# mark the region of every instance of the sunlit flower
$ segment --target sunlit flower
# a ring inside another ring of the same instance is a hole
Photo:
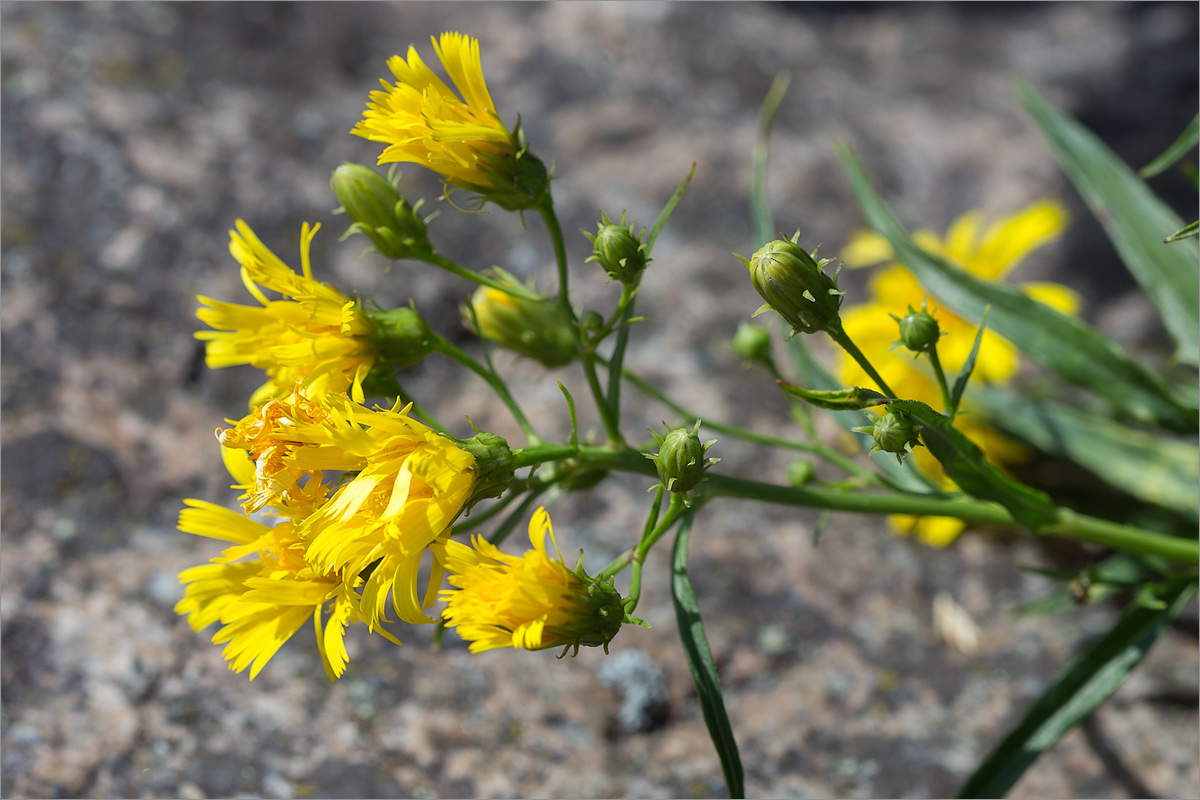
[[[366,139],[387,144],[377,162],[408,162],[423,165],[442,175],[447,184],[474,192],[508,210],[531,208],[546,192],[548,180],[544,164],[526,149],[520,129],[508,130],[498,115],[484,78],[478,41],[460,33],[448,32],[433,40],[434,48],[457,93],[425,64],[414,47],[409,47],[406,59],[394,55],[387,63],[397,82],[393,85],[381,80],[383,90],[371,92],[366,111],[351,132]]]
[[[362,582],[351,573],[315,571],[305,558],[305,545],[291,520],[269,527],[231,510],[199,500],[187,500],[178,520],[180,530],[233,544],[209,563],[186,570],[179,575],[181,583],[187,584],[184,597],[175,607],[175,612],[188,617],[189,624],[197,632],[218,621],[223,625],[212,638],[214,643],[226,645],[223,654],[233,671],[248,670],[253,680],[282,645],[311,617],[314,621],[317,643],[325,669],[331,680],[343,675],[348,659],[344,641],[345,627],[360,620],[355,585]],[[381,634],[398,645],[393,635],[381,630]]]
[[[426,591],[418,593],[418,570],[427,547],[448,536],[450,525],[467,504],[477,480],[475,457],[463,447],[408,416],[407,408],[367,409],[343,395],[326,395],[313,402],[296,392],[290,400],[268,404],[233,428],[218,433],[225,446],[247,450],[255,463],[254,477],[245,490],[254,505],[297,505],[296,491],[313,496],[312,482],[328,472],[353,473],[327,501],[297,524],[298,533],[307,543],[306,558],[317,571],[356,574],[374,565],[362,588],[362,609],[373,630],[385,617],[385,600],[390,589],[395,612],[406,622],[418,624],[432,621],[421,609],[434,603],[442,567],[435,561]]]
[[[264,369],[271,380],[252,397],[251,408],[270,397],[288,393],[296,382],[301,382],[310,396],[349,390],[357,401],[363,401],[362,383],[378,355],[369,337],[376,330],[357,303],[330,285],[314,280],[309,255],[311,240],[320,226],[303,225],[301,235],[302,275],[287,266],[262,243],[243,220],[236,221],[236,231],[230,231],[230,251],[240,264],[243,282],[262,307],[231,304],[203,296],[197,297],[204,306],[196,315],[215,330],[196,332],[196,338],[207,342],[206,361],[210,368],[247,364]],[[262,288],[281,294],[287,299],[269,300]]]
[[[870,302],[842,309],[842,320],[845,331],[898,396],[941,408],[942,396],[926,362],[901,347],[893,349],[898,337],[897,323],[890,315],[903,318],[910,306],[918,309],[926,299],[944,336],[938,341],[937,354],[951,382],[970,354],[978,328],[952,313],[923,288],[910,271],[895,261],[889,242],[874,232],[858,232],[840,254],[849,268],[892,261],[874,273],[868,285]],[[915,232],[912,237],[923,249],[940,255],[978,278],[1002,281],[1028,253],[1058,238],[1068,221],[1065,209],[1059,203],[1045,199],[984,227],[982,214],[975,210],[956,219],[942,239],[928,229]],[[1004,383],[1012,378],[1019,366],[1018,350],[1008,341],[991,330],[985,330],[971,381]],[[1017,462],[1028,456],[1026,449],[1001,434],[972,420],[970,414],[956,418],[956,426],[984,450],[990,461],[1000,464]],[[933,546],[945,546],[966,527],[962,520],[936,517],[916,518],[895,516],[889,521],[899,530],[914,533]],[[1076,313],[1081,300],[1073,290],[1055,283],[1022,283],[1021,288],[1034,299],[1067,314]],[[845,385],[874,386],[874,382],[854,359],[842,351],[839,355],[839,374]],[[912,453],[923,470],[949,485],[938,463],[924,447]]]
[[[448,627],[455,627],[462,638],[470,642],[471,653],[509,646],[533,650],[562,647],[605,646],[615,635],[625,619],[620,596],[610,583],[596,582],[566,566],[559,551],[546,510],[540,507],[529,522],[529,538],[534,548],[520,557],[507,555],[478,535],[473,537],[471,547],[452,540],[444,544],[444,557],[449,582],[455,589],[441,591],[441,599],[449,602],[442,617]],[[553,558],[547,550],[547,536],[554,548]]]

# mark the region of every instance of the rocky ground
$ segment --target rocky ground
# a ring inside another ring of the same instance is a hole
[[[455,29],[480,37],[489,84],[507,122],[520,113],[534,151],[557,164],[556,193],[581,302],[604,308],[617,294],[584,259],[599,208],[648,224],[694,160],[697,176],[663,236],[639,303],[646,316],[628,363],[705,415],[764,430],[795,434],[771,382],[739,365],[725,343],[760,303],[731,253],[752,250],[748,190],[756,108],[779,69],[794,77],[773,141],[771,201],[779,226],[833,253],[860,221],[829,144],[836,135],[849,140],[907,223],[941,228],[970,207],[1004,214],[1047,194],[1064,198],[1077,219],[1069,235],[1028,262],[1018,277],[1062,280],[1084,293],[1087,315],[1134,352],[1156,353],[1161,333],[1009,90],[1022,77],[1103,133],[1123,157],[1140,166],[1164,148],[1195,112],[1197,11],[1194,4],[476,4],[2,3],[3,362],[2,785],[4,797],[722,796],[724,789],[675,633],[664,552],[650,557],[641,609],[653,628],[621,632],[609,657],[501,651],[473,657],[453,634],[437,653],[428,630],[406,631],[402,649],[353,629],[349,672],[328,683],[306,629],[252,682],[227,670],[217,648],[175,616],[178,571],[206,560],[214,548],[173,530],[182,497],[232,502],[211,431],[241,413],[259,376],[250,368],[208,372],[193,336],[197,293],[245,303],[226,232],[240,216],[292,264],[302,220],[325,223],[313,250],[318,275],[388,306],[413,301],[435,327],[470,347],[456,310],[469,287],[457,279],[403,262],[390,269],[341,234],[327,175],[341,160],[373,161],[378,146],[348,135],[389,56],[413,43],[430,60],[429,35]],[[813,549],[814,513],[723,500],[707,507],[693,534],[692,571],[753,796],[947,796],[1072,656],[1113,621],[1119,607],[1102,605],[1053,619],[1015,615],[1052,584],[1015,566],[1078,559],[1080,552],[974,531],[943,551],[891,536],[879,519],[835,514]],[[1198,796],[1196,611],[1194,603],[1115,698],[1027,773],[1014,796]],[[550,287],[552,255],[539,220],[443,209],[430,234],[448,255],[477,269],[496,263]],[[617,479],[551,507],[562,544],[597,567],[631,544],[646,510],[645,479]],[[414,370],[408,388],[444,420],[466,420],[520,441],[512,423],[476,380],[433,358]],[[566,436],[558,379],[585,397],[581,375],[500,358],[518,397],[548,436]],[[944,644],[932,628],[931,601],[948,592],[979,624],[982,646],[970,657]],[[787,459],[723,440],[721,470],[779,481]],[[630,391],[625,429],[633,436],[663,418],[664,410]],[[437,181],[415,168],[404,171],[403,190],[436,206]],[[1196,196],[1170,177],[1155,185],[1192,214]]]

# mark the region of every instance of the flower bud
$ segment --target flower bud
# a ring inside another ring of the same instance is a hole
[[[796,487],[803,487],[812,481],[815,477],[815,471],[811,462],[804,459],[799,459],[792,462],[788,465],[786,474],[789,485]]]
[[[373,323],[374,329],[368,338],[379,357],[387,362],[390,367],[397,369],[409,368],[421,362],[433,349],[435,336],[427,322],[412,307],[402,307],[385,311],[376,311],[364,307],[361,312]]]
[[[598,225],[598,232],[594,235],[586,231],[582,232],[593,242],[593,254],[586,261],[594,261],[600,264],[611,278],[626,284],[632,283],[646,266],[648,259],[639,235],[635,235],[631,224],[627,227],[624,212],[619,225],[611,222],[602,210],[602,220]]]
[[[732,341],[733,349],[746,361],[759,363],[769,367],[773,364],[770,353],[770,336],[768,331],[761,326],[746,322],[741,322]]]
[[[933,315],[927,312],[923,303],[922,311],[917,312],[909,304],[909,313],[902,318],[891,315],[899,323],[900,341],[908,350],[916,353],[927,352],[935,347],[941,335],[938,324]]]
[[[836,272],[832,279],[821,270],[831,260],[825,259],[818,262],[814,259],[816,251],[811,255],[797,244],[799,231],[791,240],[780,239],[770,242],[758,250],[749,261],[737,255],[749,269],[752,284],[766,302],[754,315],[773,309],[782,315],[792,328],[793,335],[798,332],[811,333],[823,330],[831,333],[841,329],[839,311],[843,293],[836,287]]]
[[[400,193],[395,182],[362,165],[346,162],[333,171],[330,184],[341,203],[341,209],[353,222],[342,238],[358,233],[366,235],[379,253],[392,260],[409,257],[416,251],[429,250],[425,222],[416,214],[418,206],[410,206]]]
[[[882,451],[896,454],[898,462],[902,463],[904,454],[912,451],[913,447],[921,444],[917,427],[909,415],[901,411],[889,411],[876,419],[872,427],[855,427],[853,431],[871,435],[875,441],[870,453]]]
[[[473,295],[470,301],[471,306],[462,308],[464,323],[469,330],[508,349],[535,360],[549,368],[559,367],[571,362],[577,355],[574,331],[556,302],[549,298],[537,296],[514,282],[514,289],[522,292],[520,296],[483,285]]]
[[[476,476],[472,488],[471,494],[465,505],[467,512],[480,500],[498,497],[509,487],[514,477],[513,454],[506,441],[496,434],[482,431],[475,436],[460,442],[460,446],[472,454],[475,460],[473,468]]]
[[[690,431],[684,427],[668,429],[664,437],[650,431],[659,445],[658,454],[644,454],[655,463],[662,486],[672,493],[687,493],[704,480],[704,471],[720,460],[713,458],[705,459],[705,453],[717,440],[701,443],[698,436],[700,425],[698,420]]]

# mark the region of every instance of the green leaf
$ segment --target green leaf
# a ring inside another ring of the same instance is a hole
[[[656,219],[651,228],[645,244],[646,255],[649,255],[659,234],[669,218],[673,210],[679,201],[694,175],[697,163],[693,162],[687,175],[682,180],[664,208]]]
[[[1054,369],[1071,381],[1090,388],[1133,417],[1185,432],[1196,431],[1199,422],[1196,408],[1186,408],[1169,394],[1158,379],[1124,354],[1118,345],[1076,317],[1066,316],[1036,301],[1012,285],[980,279],[939,257],[920,248],[907,234],[872,187],[861,165],[845,145],[839,146],[839,155],[868,225],[889,241],[897,257],[931,294],[961,317],[978,324],[987,305],[993,306],[988,319],[992,330],[1014,343],[1026,355]]]
[[[721,762],[726,784],[732,798],[744,798],[744,775],[735,739],[724,705],[717,672],[700,615],[698,603],[687,575],[688,549],[693,515],[688,514],[679,527],[673,544],[671,588],[677,622],[685,654],[696,688],[704,719]]]
[[[997,387],[976,387],[970,396],[971,407],[981,413],[990,424],[1019,438],[1047,453],[1066,457],[1112,485],[1142,500],[1196,517],[1200,511],[1200,496],[1196,490],[1200,480],[1200,452],[1195,443],[1148,433],[1099,415],[1048,400],[1034,400]]]
[[[847,410],[858,410],[886,404],[891,400],[879,392],[859,387],[836,390],[809,390],[777,380],[778,385],[786,392],[815,406],[826,409],[842,411]]]
[[[1060,581],[1065,584],[1046,596],[1018,607],[1016,614],[1025,616],[1056,614],[1078,609],[1082,605],[1094,605],[1132,586],[1138,586],[1157,579],[1164,573],[1147,562],[1145,558],[1137,554],[1127,553],[1116,553],[1098,563],[1090,565],[1085,570],[1054,570],[1019,566],[1023,571],[1032,572]]]
[[[983,312],[983,316],[977,331],[971,350],[958,375],[951,394],[951,402],[947,412],[952,419],[956,414],[970,377],[974,369],[980,347],[987,324],[987,319],[992,307],[986,306]]]
[[[1164,324],[1176,344],[1176,358],[1193,366],[1200,361],[1200,257],[1194,248],[1163,248],[1163,238],[1184,227],[1184,221],[1165,204],[1093,133],[1056,108],[1031,86],[1022,83],[1016,91],[1020,100],[1042,129],[1059,163],[1102,225],[1124,263],[1162,315]]]
[[[1152,162],[1137,173],[1142,178],[1153,177],[1163,172],[1186,155],[1200,143],[1200,115],[1196,115],[1172,145]]]
[[[1040,528],[1057,521],[1057,509],[1044,493],[1023,485],[1007,477],[987,461],[981,449],[954,427],[952,421],[920,401],[898,400],[889,404],[889,410],[901,410],[921,423],[920,437],[923,443],[940,463],[946,473],[964,492],[977,498],[996,502],[1005,507],[1017,522],[1035,532]]]
[[[1057,679],[965,783],[958,796],[971,798],[1004,796],[1041,754],[1053,747],[1063,735],[1108,699],[1141,661],[1155,641],[1181,611],[1196,589],[1195,577],[1187,577],[1171,581],[1156,595],[1163,608],[1148,609],[1140,599],[1132,602],[1109,632],[1091,646]]]
[[[897,490],[911,493],[928,494],[941,491],[939,487],[917,467],[914,460],[907,460],[901,464],[889,453],[879,451],[869,456],[885,481]],[[838,385],[811,354],[802,337],[795,337],[787,342],[788,350],[799,377],[806,385],[833,391]],[[855,428],[873,424],[873,417],[862,411],[834,411],[830,414],[844,430],[851,431]],[[873,439],[861,437],[853,437],[865,454],[873,447]]]
[[[1200,221],[1194,221],[1164,239],[1164,243],[1171,243],[1189,238],[1193,238],[1200,234]]]
[[[781,71],[776,76],[759,110],[757,122],[757,133],[752,158],[751,212],[757,241],[756,247],[761,247],[774,238],[776,233],[767,194],[767,171],[769,152],[769,135],[776,114],[786,93],[790,80],[790,74],[786,71]]]

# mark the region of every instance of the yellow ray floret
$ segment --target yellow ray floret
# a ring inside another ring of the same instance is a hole
[[[198,631],[218,621],[223,625],[213,636],[213,643],[225,644],[223,655],[235,672],[248,671],[253,680],[276,652],[310,617],[314,620],[318,649],[330,680],[342,676],[348,660],[344,642],[345,627],[360,620],[354,586],[361,581],[347,573],[315,571],[305,559],[305,544],[290,521],[269,527],[228,509],[198,500],[187,500],[178,525],[181,531],[233,543],[209,563],[183,571],[179,580],[187,586],[184,597],[175,607],[176,612],[187,617],[192,629]],[[327,606],[330,619],[323,628],[322,616]],[[380,632],[399,645],[390,634]]]
[[[244,221],[238,219],[235,231],[230,232],[230,251],[241,266],[242,281],[261,306],[236,305],[199,295],[198,299],[204,306],[196,315],[215,330],[198,332],[195,337],[207,342],[206,361],[210,368],[247,364],[264,369],[271,380],[257,393],[252,403],[289,391],[296,382],[301,382],[310,395],[349,391],[361,402],[363,395],[361,383],[378,357],[368,337],[375,329],[356,303],[335,288],[313,279],[309,255],[311,240],[320,226],[303,225],[301,236],[302,274],[291,269],[263,244]],[[262,289],[282,294],[287,300],[269,300]]]
[[[951,381],[968,357],[979,329],[951,312],[925,290],[910,270],[893,261],[895,254],[886,239],[872,232],[857,232],[841,253],[847,266],[856,267],[887,262],[869,281],[869,302],[842,309],[842,320],[845,331],[898,396],[941,408],[941,392],[925,362],[902,348],[894,348],[899,333],[891,314],[903,318],[910,306],[919,309],[926,300],[944,334],[938,343],[938,356]],[[928,230],[917,231],[912,237],[924,249],[940,255],[971,274],[987,280],[1002,280],[1032,251],[1058,238],[1068,221],[1065,209],[1057,201],[1041,200],[985,227],[982,214],[973,210],[954,221],[943,238]],[[971,380],[1004,383],[1013,378],[1019,366],[1019,352],[1009,341],[989,330],[985,330]],[[960,416],[955,425],[977,443],[994,463],[1019,462],[1027,453],[1022,447],[989,428]],[[914,532],[924,541],[939,547],[951,542],[964,527],[961,521],[945,518],[916,519],[895,517],[891,521],[897,530]],[[1068,287],[1052,283],[1027,283],[1020,286],[1031,297],[1068,315],[1078,312],[1080,297]],[[839,374],[845,385],[874,386],[873,381],[853,358],[839,352]],[[921,447],[913,452],[922,468],[945,482],[939,463]]]
[[[609,584],[597,584],[565,566],[554,537],[548,513],[540,507],[530,520],[529,535],[533,548],[520,557],[510,556],[477,535],[472,538],[473,547],[451,540],[444,545],[446,570],[453,589],[443,591],[440,598],[449,602],[442,616],[447,626],[456,628],[461,637],[470,642],[471,653],[503,647],[512,647],[533,650],[584,645],[605,647],[619,629],[624,618],[620,597]],[[553,558],[546,548],[548,537],[554,549]]]

